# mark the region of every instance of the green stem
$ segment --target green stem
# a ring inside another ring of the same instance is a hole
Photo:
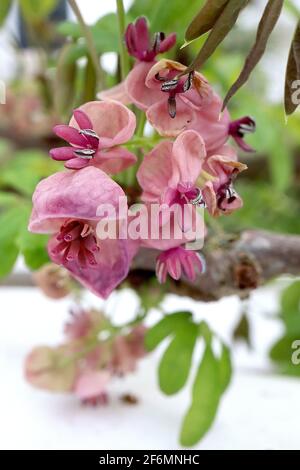
[[[128,55],[125,44],[124,39],[126,23],[125,18],[125,12],[123,2],[123,0],[116,0],[119,31],[119,49],[120,57],[121,73],[121,77],[123,81],[127,75],[129,71],[129,64]]]
[[[102,69],[101,69],[98,55],[92,34],[90,28],[86,24],[81,13],[79,8],[75,0],[68,0],[69,4],[73,11],[82,30],[82,33],[86,41],[90,56],[94,66],[97,78],[98,85],[102,88],[104,85],[104,75]]]

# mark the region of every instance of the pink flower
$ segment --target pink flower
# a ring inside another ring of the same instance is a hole
[[[135,115],[127,107],[116,101],[109,100],[100,102],[96,101],[92,102],[88,102],[75,111],[69,125],[59,125],[54,127],[54,132],[70,144],[68,147],[62,147],[51,149],[50,154],[54,160],[58,160],[65,161],[65,167],[72,169],[80,169],[89,166],[94,166],[108,173],[113,174],[123,170],[136,162],[136,156],[120,146],[131,139],[135,129],[136,123]]]
[[[128,52],[132,56],[140,61],[153,62],[157,54],[166,52],[176,44],[176,34],[172,33],[166,37],[164,33],[161,32],[155,33],[153,43],[150,39],[150,34],[146,18],[140,16],[135,23],[130,23],[127,27],[125,34],[125,40]]]
[[[205,162],[204,169],[213,177],[211,181],[208,181],[202,191],[203,198],[211,215],[216,216],[222,214],[229,214],[242,207],[242,201],[238,194],[233,190],[233,181],[240,172],[246,170],[247,166],[237,161],[237,157],[235,152],[230,146],[225,146],[213,155],[208,157]]]
[[[256,129],[256,124],[254,120],[250,117],[246,116],[235,121],[230,122],[228,132],[230,136],[232,136],[235,141],[240,148],[246,152],[252,152],[255,150],[245,142],[244,139],[245,134],[253,133]]]
[[[64,392],[71,391],[76,372],[76,368],[73,362],[68,360],[71,355],[71,351],[65,346],[61,346],[56,348],[52,348],[45,346],[41,346],[35,348],[27,357],[25,363],[25,378],[30,384],[38,388],[49,390],[55,392]]]
[[[97,312],[92,310],[90,311],[80,310],[82,309],[76,310],[71,309],[71,319],[66,323],[64,328],[64,332],[66,336],[69,340],[75,340],[86,337],[93,331],[95,327],[99,326],[103,320],[102,316]]]
[[[160,283],[164,283],[168,273],[174,280],[179,280],[183,272],[190,281],[195,281],[197,272],[200,274],[205,271],[205,262],[201,255],[195,251],[188,250],[181,246],[179,246],[163,252],[158,256],[156,266],[156,274]]]
[[[130,73],[126,81],[126,90],[128,95],[134,104],[139,108],[146,111],[147,118],[152,125],[161,135],[170,136],[176,136],[184,130],[196,117],[196,111],[198,111],[206,104],[211,103],[213,96],[213,92],[206,79],[199,72],[194,72],[180,78],[176,76],[185,72],[186,67],[180,63],[170,60],[163,59],[157,63],[156,62],[148,72],[147,67],[135,67]]]
[[[112,357],[109,366],[113,373],[121,376],[127,373],[132,372],[136,369],[137,360],[145,356],[146,352],[144,345],[144,340],[146,329],[143,325],[139,325],[132,330],[129,335],[123,336],[117,336],[113,342],[112,351]]]
[[[80,171],[60,172],[50,176],[39,183],[33,195],[33,209],[29,225],[29,230],[36,233],[54,233],[48,244],[49,256],[54,263],[64,266],[81,283],[97,295],[106,298],[112,291],[127,275],[131,260],[135,253],[136,248],[126,240],[114,239],[98,240],[96,233],[96,226],[100,219],[97,210],[103,204],[108,203],[116,209],[116,217],[120,198],[125,196],[122,188],[99,169],[89,166]]]
[[[134,64],[135,73],[145,77],[151,68],[156,62],[155,59],[158,54],[166,52],[174,46],[176,42],[176,33],[172,33],[166,37],[164,33],[161,32],[155,33],[153,41],[150,40],[150,34],[146,19],[143,17],[139,17],[134,24],[130,23],[126,30],[125,37],[128,53],[137,59],[135,66]],[[128,104],[132,102],[127,92],[127,78],[126,80],[117,85],[116,86],[98,93],[97,97],[100,99],[105,99],[110,98],[121,102],[124,104]]]
[[[177,137],[174,143],[168,141],[164,141],[158,144],[150,153],[146,155],[137,173],[137,178],[142,190],[142,200],[148,204],[155,203],[172,207],[174,204],[177,222],[181,225],[184,232],[188,229],[192,222],[193,218],[193,208],[197,205],[201,205],[202,201],[201,192],[197,184],[197,180],[201,172],[206,154],[204,143],[202,139],[198,133],[194,131],[185,131]],[[185,240],[181,239],[180,244]]]
[[[89,404],[96,405],[100,403],[105,404],[107,401],[107,386],[111,380],[111,374],[106,370],[87,370],[80,373],[75,382],[74,387],[74,394],[82,400],[84,404]]]

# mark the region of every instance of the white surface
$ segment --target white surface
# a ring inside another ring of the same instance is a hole
[[[172,398],[165,398],[158,389],[156,382],[157,355],[153,355],[141,362],[137,373],[112,383],[110,404],[106,407],[88,408],[81,406],[74,397],[67,395],[55,395],[31,388],[23,379],[22,370],[24,357],[31,348],[39,344],[57,344],[62,338],[61,331],[70,301],[66,300],[55,302],[45,298],[37,289],[7,288],[1,287],[0,292],[1,320],[0,341],[0,449],[174,449],[178,447],[177,441],[181,420],[189,402],[189,388]],[[237,369],[232,384],[223,400],[214,426],[197,448],[204,449],[287,449],[299,448],[299,410],[300,380],[272,376],[264,352],[280,333],[279,325],[269,317],[276,309],[276,298],[279,289],[269,288],[256,293],[249,302],[253,327],[253,340],[256,352],[251,354],[242,346],[238,347],[235,354]],[[170,296],[165,305],[168,312],[182,307],[192,308],[197,318],[205,317],[215,329],[227,340],[238,317],[239,303],[235,298],[224,299],[220,302],[207,305]],[[124,321],[136,301],[130,293],[126,293],[120,298],[113,296],[106,306],[110,312],[114,312],[115,321]],[[139,397],[139,404],[134,406],[121,403],[118,397],[124,392],[130,392]],[[90,296],[86,303],[100,304],[99,300]],[[156,320],[157,314],[153,313],[152,321]]]

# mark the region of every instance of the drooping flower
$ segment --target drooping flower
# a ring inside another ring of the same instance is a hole
[[[192,223],[194,213],[193,208],[202,203],[201,191],[197,184],[197,180],[201,172],[206,154],[204,143],[202,139],[198,133],[194,131],[185,131],[177,137],[174,143],[168,141],[164,141],[158,144],[150,153],[146,155],[137,173],[137,178],[143,191],[141,197],[144,202],[149,204],[156,203],[168,207],[175,207],[175,214],[177,221],[182,228],[183,233],[189,229]],[[181,244],[185,241],[181,239],[177,244]]]
[[[137,60],[134,66],[135,73],[140,76],[145,78],[150,69],[156,62],[156,57],[158,54],[166,52],[174,46],[176,42],[176,33],[172,33],[167,36],[162,32],[156,32],[152,42],[150,38],[150,32],[148,27],[147,20],[143,17],[139,17],[135,23],[128,24],[125,34],[125,40],[127,48],[129,54]],[[131,99],[127,92],[127,78],[124,81],[114,87],[100,92],[97,96],[100,99],[105,99],[110,98],[121,102],[124,104],[129,104]],[[131,71],[129,75],[131,77]]]
[[[255,132],[256,128],[256,123],[251,117],[247,116],[231,122],[230,121],[228,133],[232,136],[235,141],[240,148],[246,152],[252,152],[255,150],[245,142],[244,137],[247,134]]]
[[[202,190],[202,194],[208,210],[212,216],[216,216],[223,214],[230,214],[235,210],[241,208],[243,203],[241,198],[235,191],[233,187],[233,183],[238,174],[248,168],[246,165],[237,161],[237,157],[235,152],[230,146],[225,146],[215,153],[217,154],[208,157],[205,162],[204,169],[213,177],[212,180],[206,182],[205,186]]]
[[[88,336],[96,328],[94,327],[99,327],[103,320],[103,318],[99,312],[92,310],[87,311],[83,309],[78,309],[76,310],[72,309],[70,313],[71,313],[71,317],[69,321],[65,324],[64,331],[66,337],[70,340],[76,340]]]
[[[71,146],[55,148],[50,151],[51,157],[56,160],[65,161],[65,167],[72,169],[80,169],[89,166],[94,166],[110,174],[116,173],[135,163],[136,159],[135,155],[120,146],[130,140],[134,132],[136,124],[136,119],[134,113],[121,103],[112,100],[100,101],[96,101],[87,103],[75,110],[71,119],[69,125],[58,125],[54,127],[54,132],[60,137],[68,142]]]
[[[173,279],[178,280],[180,279],[183,273],[190,281],[194,282],[196,278],[197,273],[202,274],[205,269],[205,262],[202,256],[198,252],[186,249],[182,246],[178,246],[178,247],[170,249],[161,253],[157,258],[156,269],[156,274],[160,283],[166,282],[167,274],[169,274]]]
[[[197,113],[204,105],[208,105],[212,102],[213,96],[213,92],[206,79],[199,72],[194,72],[177,79],[178,75],[183,74],[186,69],[185,66],[175,61],[163,59],[152,66],[146,75],[146,69],[134,68],[130,73],[126,81],[126,86],[127,94],[135,105],[139,108],[146,111],[147,119],[160,134],[166,136],[176,136],[186,129],[196,119]]]
[[[75,382],[74,387],[74,392],[77,397],[85,404],[93,405],[95,406],[99,404],[106,404],[108,400],[107,387],[112,377],[108,370],[87,370],[81,372],[78,376]]]
[[[35,387],[56,392],[64,392],[71,391],[73,384],[76,372],[75,364],[71,361],[65,361],[70,357],[71,353],[67,346],[60,346],[56,348],[52,348],[45,346],[41,346],[35,348],[26,358],[24,371],[26,380]]]
[[[79,171],[61,172],[52,175],[39,183],[33,195],[33,209],[29,225],[29,230],[36,233],[54,233],[48,244],[49,256],[54,263],[62,265],[81,283],[97,295],[106,298],[117,285],[127,276],[130,262],[135,253],[135,247],[125,239],[115,238],[117,239],[108,238],[104,240],[99,240],[96,233],[96,226],[100,219],[99,208],[103,204],[108,204],[115,209],[116,218],[118,217],[119,199],[124,197],[124,193],[120,186],[99,169],[89,166]]]
[[[133,329],[128,335],[121,335],[116,337],[113,343],[112,350],[112,355],[111,359],[109,363],[109,369],[115,374],[121,376],[130,372],[133,372],[136,368],[137,360],[145,356],[146,352],[144,344],[146,329],[143,325],[139,325]]]
[[[145,17],[139,17],[135,23],[130,23],[127,27],[125,34],[125,40],[127,48],[129,54],[137,59],[137,60],[147,62],[153,62],[156,57],[159,53],[164,53],[174,46],[176,42],[176,34],[172,33],[166,37],[164,33],[162,32],[155,33],[153,41],[151,43],[149,28]]]

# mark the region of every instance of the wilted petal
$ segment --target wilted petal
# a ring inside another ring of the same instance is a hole
[[[74,380],[76,371],[74,362],[69,360],[70,351],[62,347],[56,349],[44,346],[37,347],[27,356],[25,364],[25,378],[30,384],[38,388],[49,390],[55,392],[65,392],[71,390]],[[66,364],[63,366],[64,361]]]

